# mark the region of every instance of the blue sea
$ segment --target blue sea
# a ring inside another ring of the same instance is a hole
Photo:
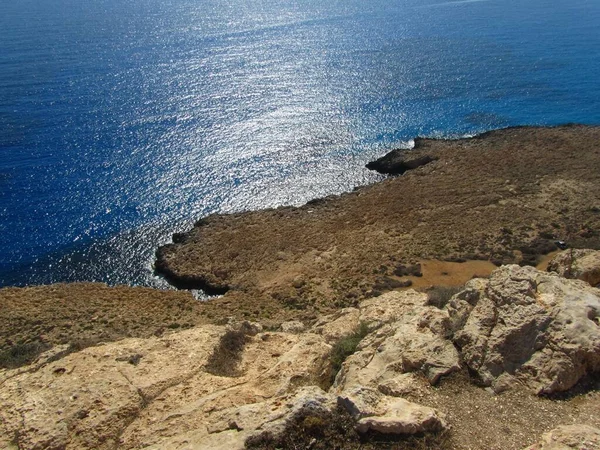
[[[305,203],[312,198],[339,193],[379,180],[380,176],[365,169],[364,164],[393,148],[407,146],[414,136],[457,137],[513,125],[550,125],[572,122],[600,125],[600,0],[93,0],[0,0],[0,286],[83,280],[118,284],[166,286],[151,270],[155,248],[205,215]]]

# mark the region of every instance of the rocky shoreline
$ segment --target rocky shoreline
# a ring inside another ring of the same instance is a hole
[[[220,296],[198,303],[190,293],[84,283],[0,289],[0,449],[260,448],[347,449],[396,448],[477,449],[538,449],[573,448],[600,449],[600,289],[600,218],[600,127],[570,126],[550,128],[522,127],[489,132],[475,138],[450,141],[417,139],[413,150],[396,151],[382,158],[377,170],[403,174],[343,195],[313,201],[304,206],[207,217],[157,251],[156,269],[181,288],[203,288]],[[556,240],[581,249],[558,252]]]
[[[556,250],[555,242],[562,239],[579,248],[600,248],[600,176],[593,167],[600,167],[600,128],[574,125],[551,128],[521,127],[493,131],[474,138],[451,140],[417,139],[413,150],[394,151],[381,159],[428,162],[402,175],[338,196],[315,200],[301,207],[288,207],[237,214],[212,216],[202,219],[188,232],[174,236],[173,243],[157,249],[156,269],[176,286],[201,288],[225,295],[214,303],[236,304],[237,314],[246,319],[281,320],[289,319],[281,311],[292,311],[294,317],[306,318],[342,306],[351,306],[362,299],[418,281],[398,275],[398,267],[417,263],[481,261],[477,269],[450,283],[454,266],[441,267],[436,284],[463,284],[474,275],[488,275],[495,265],[513,263],[538,265],[541,256]],[[444,272],[448,273],[447,283],[442,277]]]

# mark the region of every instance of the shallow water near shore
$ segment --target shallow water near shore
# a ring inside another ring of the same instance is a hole
[[[0,4],[0,286],[82,280],[160,286],[166,284],[151,273],[154,249],[207,214],[303,203],[312,198],[346,191],[382,178],[364,168],[365,163],[417,136],[454,137],[514,125],[551,125],[569,122],[600,124],[600,3],[593,0],[557,1],[340,1],[326,2],[153,0],[77,2],[73,0],[30,0]]]

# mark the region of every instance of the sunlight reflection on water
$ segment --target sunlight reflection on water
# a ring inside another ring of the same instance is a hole
[[[0,55],[0,148],[3,157],[0,161],[0,247],[4,252],[0,267],[0,285],[72,280],[99,280],[114,283],[165,285],[150,272],[154,249],[207,214],[303,203],[312,198],[339,193],[382,178],[364,168],[366,162],[418,135],[450,137],[516,124],[600,123],[599,43],[600,5],[583,0],[554,2],[550,9],[544,0],[525,2],[456,2],[443,8],[421,8],[448,3],[411,0],[368,3],[359,0],[319,2],[193,0],[99,1],[83,5],[73,0],[28,0],[0,5],[0,40],[5,47]]]

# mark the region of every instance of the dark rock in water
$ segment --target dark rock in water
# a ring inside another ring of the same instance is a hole
[[[398,175],[425,165],[437,159],[429,155],[419,156],[421,157],[411,158],[410,155],[406,155],[406,150],[401,149],[397,149],[374,161],[370,162],[365,166],[369,169],[384,174],[389,174]]]

